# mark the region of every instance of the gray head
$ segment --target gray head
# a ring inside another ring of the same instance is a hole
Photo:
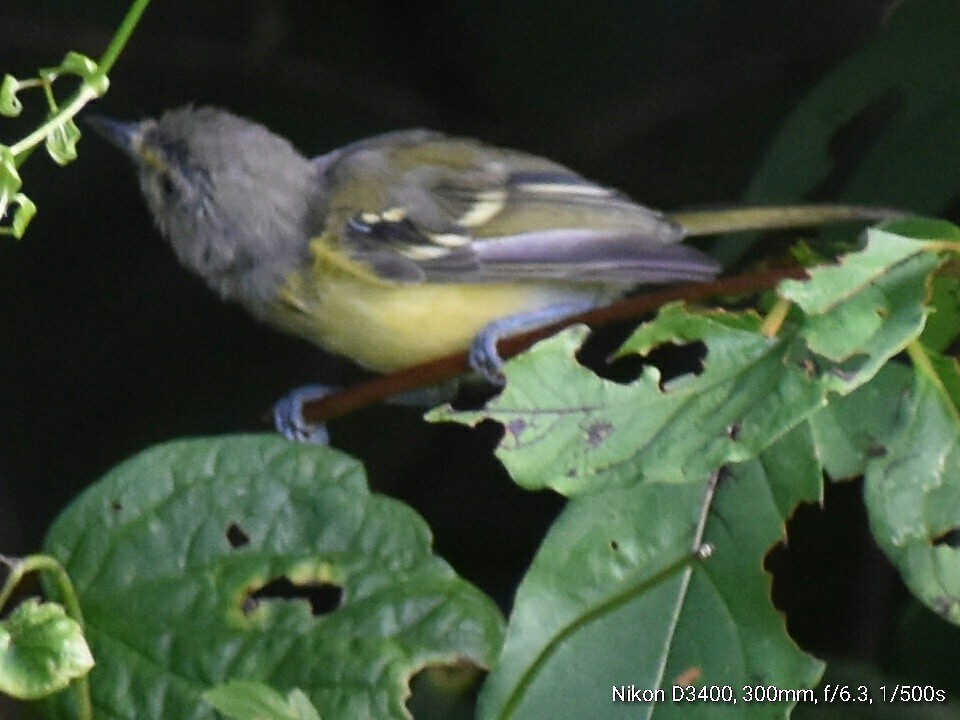
[[[256,123],[213,108],[184,107],[141,122],[127,123],[96,117],[90,121],[98,131],[124,150],[138,168],[142,192],[159,228],[184,266],[203,277],[222,297],[239,300],[261,316],[283,274],[305,260],[310,233],[310,213],[318,190],[312,163],[295,150],[289,142]]]

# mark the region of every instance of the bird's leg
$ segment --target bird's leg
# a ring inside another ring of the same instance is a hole
[[[275,404],[272,412],[276,431],[289,440],[309,444],[329,445],[329,436],[325,423],[318,423],[307,421],[303,414],[304,405],[323,399],[340,391],[340,387],[317,384],[302,386],[291,391]],[[451,401],[457,394],[458,382],[454,380],[423,388],[389,398],[386,403],[393,405],[420,407],[430,407]]]
[[[504,385],[503,362],[497,350],[497,344],[500,339],[530,331],[556,322],[596,307],[598,302],[590,300],[581,300],[556,304],[539,309],[497,319],[482,328],[472,341],[468,356],[470,367],[495,386]]]
[[[329,435],[325,423],[316,423],[308,422],[303,416],[303,404],[321,399],[338,391],[338,387],[322,385],[308,385],[294,389],[275,403],[273,410],[273,417],[276,430],[288,440],[305,443],[325,445],[329,444]]]
[[[556,304],[535,310],[498,319],[485,326],[475,337],[469,350],[469,363],[472,369],[494,386],[502,386],[504,382],[502,371],[503,361],[497,350],[497,344],[500,339],[549,325],[597,306],[597,302],[591,299]],[[304,405],[336,393],[340,388],[326,385],[307,385],[293,390],[276,403],[273,410],[275,428],[281,435],[293,441],[315,444],[329,444],[329,437],[325,424],[309,422],[303,416]],[[457,383],[453,382],[429,387],[403,394],[389,400],[390,404],[427,407],[448,401],[456,394]]]

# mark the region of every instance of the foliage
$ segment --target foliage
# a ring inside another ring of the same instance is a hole
[[[420,518],[397,501],[369,494],[357,462],[329,448],[298,446],[273,436],[237,436],[220,439],[181,441],[153,448],[121,465],[80,498],[56,521],[47,540],[50,553],[64,560],[83,603],[87,635],[98,661],[92,689],[96,717],[213,717],[212,708],[199,700],[213,686],[235,680],[263,681],[283,690],[302,688],[325,717],[402,718],[408,678],[425,666],[467,662],[486,667],[500,645],[501,619],[493,604],[429,552],[430,533]]]
[[[649,365],[633,383],[621,385],[595,377],[573,359],[583,331],[569,329],[507,365],[508,388],[481,411],[436,410],[432,416],[470,423],[491,418],[505,425],[498,455],[519,483],[541,482],[573,498],[545,541],[517,596],[502,654],[480,697],[481,718],[544,717],[572,706],[601,717],[623,716],[613,703],[603,710],[594,688],[633,683],[642,688],[671,688],[693,671],[696,686],[732,686],[741,703],[749,687],[813,688],[822,668],[796,652],[771,604],[762,560],[797,503],[819,499],[824,457],[848,474],[867,474],[869,507],[877,538],[923,601],[949,621],[958,622],[960,556],[950,544],[959,522],[960,461],[950,453],[957,440],[953,361],[938,361],[951,379],[937,383],[921,361],[916,364],[916,402],[953,410],[934,413],[876,412],[878,400],[902,402],[900,373],[880,369],[907,347],[915,358],[929,358],[917,341],[924,324],[926,290],[943,250],[957,251],[958,229],[935,223],[949,241],[912,240],[889,229],[869,231],[866,248],[812,274],[808,282],[784,281],[777,292],[795,307],[773,338],[755,313],[696,311],[672,305],[635,332],[620,351],[647,354],[661,344],[702,342],[707,349],[701,372],[666,381]],[[784,717],[799,696],[785,695],[779,711],[765,705],[650,703],[644,717]],[[931,226],[916,221],[899,225],[901,231],[929,238]],[[703,488],[711,474],[721,478],[715,498]],[[713,550],[704,560],[695,551],[705,544]],[[696,519],[709,516],[701,537]],[[877,484],[885,497],[869,501]],[[823,432],[831,420],[843,431]],[[558,695],[558,689],[572,684],[578,689]],[[929,469],[918,476],[919,457]],[[838,417],[868,421],[836,423]]]
[[[150,0],[133,0],[126,17],[98,63],[78,52],[68,52],[59,66],[41,69],[35,78],[21,79],[6,73],[0,81],[0,115],[7,117],[18,117],[24,109],[18,94],[22,90],[43,89],[48,109],[47,118],[40,126],[16,143],[10,146],[0,144],[0,235],[11,235],[19,240],[36,212],[36,204],[21,191],[22,182],[18,169],[39,143],[43,142],[50,157],[59,165],[64,165],[77,158],[76,145],[81,135],[73,119],[88,102],[105,94],[109,86],[108,74],[134,29]],[[54,81],[64,76],[72,76],[80,80],[78,88],[62,105],[57,101],[53,87]],[[14,208],[9,224],[3,224],[10,208]]]
[[[673,303],[636,329],[617,353],[644,362],[636,378],[617,382],[600,377],[577,360],[587,331],[570,327],[507,363],[505,389],[480,409],[437,408],[429,418],[472,425],[492,421],[504,427],[496,455],[522,488],[560,493],[567,499],[520,583],[506,624],[492,601],[433,553],[429,527],[410,507],[369,491],[359,462],[333,449],[297,446],[274,437],[245,435],[171,442],[147,450],[111,470],[68,507],[50,530],[44,555],[12,561],[0,608],[27,572],[43,573],[49,603],[25,600],[0,622],[0,691],[21,698],[47,698],[51,717],[301,719],[405,718],[411,679],[425,668],[488,668],[477,702],[479,720],[555,717],[784,718],[826,708],[831,717],[878,717],[866,699],[888,713],[889,678],[857,686],[865,674],[817,660],[795,644],[773,602],[764,559],[798,505],[823,499],[823,482],[861,476],[873,536],[917,599],[945,622],[960,625],[960,371],[948,351],[960,332],[954,259],[960,249],[960,229],[942,220],[910,219],[867,230],[863,246],[811,269],[809,279],[783,282],[755,309],[701,309]],[[907,0],[877,37],[821,83],[789,118],[754,180],[749,199],[789,200],[828,187],[850,200],[883,200],[936,214],[956,195],[956,137],[949,113],[960,88],[942,69],[958,65],[952,34],[960,15],[951,0]],[[6,77],[0,87],[0,112],[19,113],[19,89],[43,87],[52,119],[18,145],[0,149],[0,212],[17,205],[8,232],[20,236],[32,211],[16,171],[34,143],[44,141],[57,162],[73,156],[75,103],[56,104],[50,84],[62,72],[82,77],[79,105],[102,90],[119,45],[98,62],[76,55],[29,82]],[[871,112],[884,116],[885,126],[848,178],[836,179],[830,153],[837,135]],[[675,346],[702,352],[698,370],[673,376],[657,365],[657,351]],[[958,706],[932,687],[936,708],[910,706],[909,717],[960,717]],[[746,249],[732,244],[722,253],[732,260]],[[912,62],[918,43],[927,49],[922,63]]]
[[[84,638],[81,624],[67,616],[62,606],[52,603],[40,603],[34,598],[30,598],[16,607],[8,619],[0,623],[0,646],[3,650],[0,660],[0,688],[7,694],[23,699],[36,699],[64,689],[73,679],[84,676],[93,665],[93,659]]]

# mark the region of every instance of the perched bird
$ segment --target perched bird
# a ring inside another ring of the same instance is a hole
[[[311,160],[264,126],[215,108],[187,106],[138,123],[92,118],[91,123],[130,157],[138,170],[141,188],[156,223],[183,265],[197,274],[223,298],[239,302],[257,318],[379,372],[395,371],[467,348],[474,368],[496,382],[501,363],[496,351],[496,338],[541,326],[610,301],[639,285],[708,280],[719,272],[716,261],[681,242],[688,234],[804,224],[857,217],[859,209],[840,206],[752,209],[669,216],[637,204],[622,193],[597,184],[552,161],[526,153],[424,130],[394,132],[353,143]]]

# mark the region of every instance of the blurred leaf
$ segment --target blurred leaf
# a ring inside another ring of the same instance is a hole
[[[79,624],[65,614],[63,607],[55,603],[40,603],[36,598],[28,598],[14,609],[8,618],[0,622],[0,692],[19,699],[32,700],[48,696],[66,688],[71,681],[88,673],[94,662]]]
[[[662,383],[659,369],[647,366],[636,381],[626,386],[596,376],[573,360],[585,330],[567,330],[506,364],[507,386],[484,409],[473,411],[435,410],[427,417],[474,424],[489,418],[504,424],[505,433],[496,453],[518,483],[527,488],[549,487],[568,496],[635,482],[640,478],[654,481],[697,482],[723,464],[751,459],[825,404],[832,393],[847,394],[869,380],[889,358],[898,353],[924,328],[928,279],[941,260],[920,242],[877,229],[869,231],[866,249],[846,256],[839,265],[812,269],[809,281],[782,283],[778,293],[800,307],[795,320],[772,339],[760,332],[760,318],[751,313],[694,312],[677,305],[664,306],[655,320],[641,326],[618,352],[646,354],[661,345],[703,343],[707,349],[702,371]]]
[[[203,698],[209,702],[220,712],[232,720],[322,720],[305,694],[299,689],[293,689],[286,698],[270,687],[262,683],[247,681],[232,681],[205,692]]]
[[[960,679],[951,662],[944,662],[945,658],[960,657],[960,627],[950,624],[915,598],[893,623],[885,629],[884,646],[882,654],[883,667],[893,675],[906,681],[924,685],[931,684],[937,688],[942,688],[960,704]]]
[[[729,687],[738,699],[745,684],[796,688],[813,686],[821,674],[823,665],[800,652],[786,634],[783,619],[770,602],[770,578],[762,568],[765,551],[783,535],[785,519],[799,501],[819,500],[822,477],[805,430],[797,429],[754,461],[737,465],[721,481],[712,505],[703,485],[646,483],[573,498],[551,529],[519,589],[502,654],[481,693],[479,715],[482,720],[558,717],[623,718],[785,718],[788,713],[788,703],[673,702],[673,685]],[[611,694],[618,687],[631,685],[644,690],[664,689],[666,702],[611,702]],[[710,513],[703,538],[714,550],[708,559],[695,559],[692,550],[698,543],[698,517],[708,508]]]
[[[886,674],[876,667],[860,662],[843,659],[829,662],[817,696],[818,703],[802,703],[791,716],[792,720],[960,720],[960,703],[951,698],[944,701],[937,701],[932,694],[940,689],[926,682],[912,683],[902,677]],[[902,683],[919,688],[932,700],[925,702],[890,702],[891,691]],[[827,702],[825,692],[831,692],[839,688],[847,688],[850,692],[848,701]]]
[[[956,199],[960,183],[960,118],[960,75],[945,69],[960,67],[960,4],[953,0],[910,0],[899,2],[880,32],[822,80],[792,112],[772,144],[744,197],[746,203],[780,202],[803,199],[826,191],[832,199],[886,205],[938,216]],[[752,237],[728,238],[716,245],[717,252],[726,263],[740,256],[756,239]],[[835,156],[841,139],[856,156],[842,168]]]
[[[351,458],[328,448],[299,446],[272,436],[241,436],[167,443],[149,450],[114,469],[76,500],[56,521],[46,543],[51,554],[61,559],[73,579],[87,623],[88,638],[100,663],[90,682],[97,717],[198,719],[215,717],[200,695],[214,685],[238,679],[262,682],[282,692],[302,687],[324,718],[406,718],[404,703],[410,677],[425,666],[463,661],[485,667],[499,648],[502,622],[495,606],[430,551],[430,533],[421,519],[401,502],[369,494],[360,466]]]
[[[918,372],[910,404],[904,409],[883,455],[869,464],[866,475],[865,498],[872,530],[880,546],[900,572],[906,584],[917,597],[938,614],[955,624],[960,624],[960,416],[957,409],[960,374],[953,360],[945,358],[931,363],[931,372]]]

